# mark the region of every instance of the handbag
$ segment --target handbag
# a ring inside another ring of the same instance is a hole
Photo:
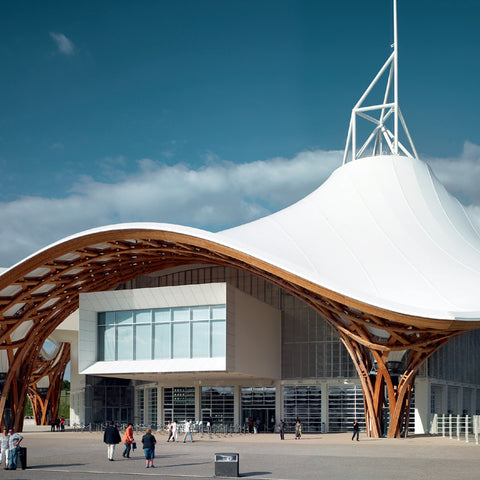
[[[132,444],[132,449],[135,450],[136,450],[137,446],[135,441],[133,441]]]

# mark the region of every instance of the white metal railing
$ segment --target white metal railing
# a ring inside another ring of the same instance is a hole
[[[429,433],[432,435],[440,435],[451,439],[455,438],[460,441],[461,439],[467,443],[474,439],[475,444],[479,445],[480,421],[480,415],[463,415],[441,414],[434,414],[431,424]]]

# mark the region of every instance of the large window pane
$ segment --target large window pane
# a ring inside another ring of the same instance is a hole
[[[153,311],[153,321],[156,322],[170,322],[171,314],[171,310],[169,309],[159,309]]]
[[[117,328],[117,360],[133,360],[133,327],[129,325],[128,326],[120,325]]]
[[[151,321],[151,310],[139,310],[134,312],[134,317],[135,323],[150,323]]]
[[[212,306],[211,309],[212,315],[211,319],[217,319],[221,320],[221,319],[225,320],[226,318],[226,306],[224,305],[219,305],[215,306]]]
[[[104,354],[105,332],[105,326],[101,325],[97,325],[97,361],[103,361],[104,359]]]
[[[120,311],[116,312],[116,323],[119,324],[129,324],[133,323],[133,318],[132,311]]]
[[[104,356],[103,360],[108,361],[115,361],[115,328],[112,326],[106,326],[104,332]]]
[[[199,307],[191,307],[192,316],[192,320],[194,321],[201,320],[209,320],[210,316],[210,307],[208,306],[203,306]]]
[[[135,360],[151,360],[151,324],[142,324],[135,326]]]
[[[115,355],[114,331],[114,327],[99,325],[97,332],[97,361],[111,361],[115,360],[114,353]]]
[[[204,358],[209,357],[209,321],[205,322],[195,322],[191,324],[191,329],[192,337],[191,335],[192,351],[192,358]]]
[[[188,308],[174,308],[173,310],[172,308],[173,316],[173,320],[174,322],[183,321],[189,321],[190,319],[190,309]]]
[[[162,324],[154,324],[154,359],[167,359],[171,358],[170,353],[170,349],[171,339],[170,335],[171,327],[170,323],[164,323]]]
[[[217,320],[219,321],[211,321],[211,357],[225,357],[226,351],[226,321]]]
[[[172,325],[173,327],[173,351],[172,358],[190,358],[190,352],[189,323],[176,323]]]

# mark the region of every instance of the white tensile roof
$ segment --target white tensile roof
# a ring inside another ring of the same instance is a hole
[[[395,312],[438,319],[480,320],[480,232],[470,220],[462,205],[448,193],[423,161],[403,156],[390,155],[363,158],[346,164],[335,171],[325,183],[301,201],[275,214],[219,234],[222,239],[232,240],[238,249],[240,241],[243,250],[328,289],[360,301]]]
[[[302,200],[274,214],[241,226],[216,233],[189,227],[159,223],[126,223],[101,227],[78,233],[46,247],[25,259],[21,263],[56,245],[91,234],[115,230],[146,229],[179,233],[215,242],[252,256],[328,289],[361,302],[398,313],[434,319],[480,321],[480,232],[457,200],[449,194],[424,162],[413,158],[395,155],[360,158],[337,169],[323,185]]]

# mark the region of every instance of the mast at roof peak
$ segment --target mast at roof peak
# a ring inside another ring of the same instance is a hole
[[[398,97],[398,40],[397,17],[397,0],[393,0],[393,12],[394,34],[393,51],[378,73],[352,110],[343,160],[343,164],[350,160],[355,160],[367,156],[392,155],[400,155],[419,158],[399,106]],[[365,101],[382,77],[387,77],[386,85],[383,97],[383,102],[367,105]],[[375,125],[373,130],[368,134],[361,147],[357,148],[361,134],[357,121],[358,117]],[[399,139],[399,121],[408,143],[408,148]],[[393,133],[389,127],[393,121]],[[384,75],[388,70],[388,76]]]

